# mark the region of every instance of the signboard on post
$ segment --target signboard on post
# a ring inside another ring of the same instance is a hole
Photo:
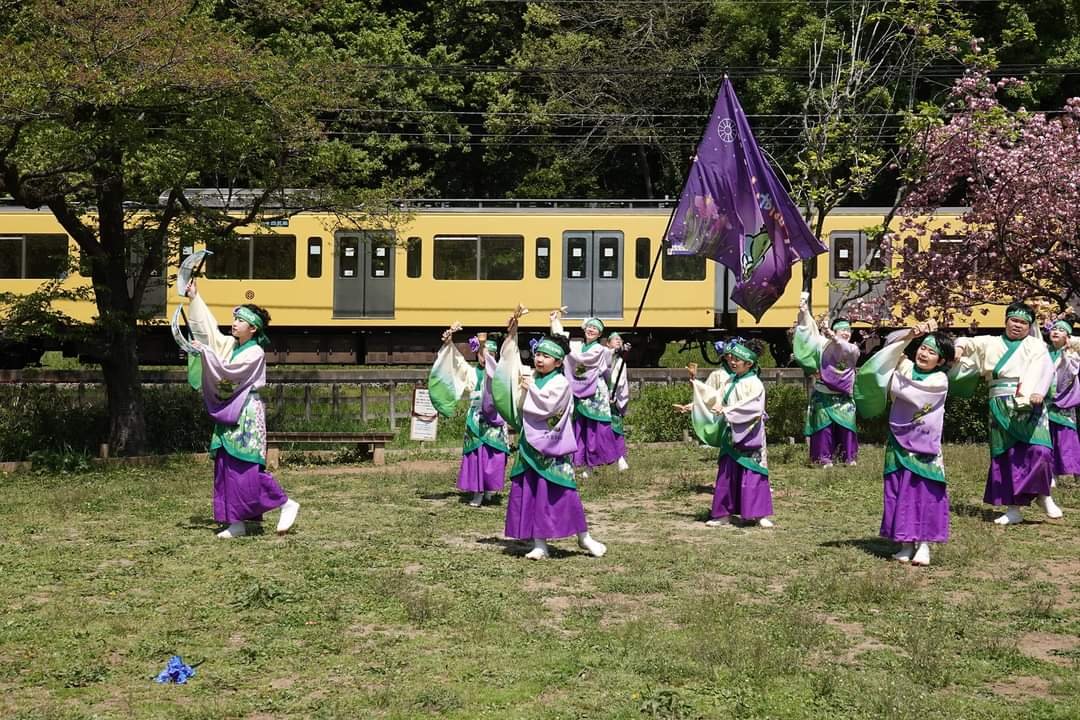
[[[438,414],[431,400],[429,392],[425,387],[414,387],[412,404],[410,428],[410,439],[416,441],[435,441],[437,433]]]

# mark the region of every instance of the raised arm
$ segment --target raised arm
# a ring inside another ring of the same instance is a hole
[[[189,299],[188,322],[193,337],[197,342],[210,349],[219,358],[227,360],[235,346],[235,338],[220,332],[218,322],[198,292],[195,280],[189,284],[186,293]]]

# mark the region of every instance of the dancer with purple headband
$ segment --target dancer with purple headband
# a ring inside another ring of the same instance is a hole
[[[272,475],[266,472],[266,434],[265,409],[257,391],[266,384],[265,356],[264,349],[269,343],[266,331],[271,317],[264,309],[251,304],[239,306],[234,310],[231,334],[227,336],[219,331],[217,321],[198,293],[195,282],[190,282],[186,292],[189,302],[188,320],[196,348],[201,352],[201,388],[205,405],[215,424],[209,452],[214,461],[214,519],[229,526],[216,535],[224,540],[246,535],[245,521],[261,521],[263,513],[281,508],[277,529],[278,534],[285,534],[294,525],[300,505],[287,497]]]
[[[1056,370],[1048,398],[1048,411],[1053,450],[1054,475],[1058,478],[1073,477],[1080,479],[1080,438],[1077,431],[1077,408],[1080,404],[1080,338],[1073,336],[1074,324],[1071,316],[1055,319],[1049,331],[1049,353]]]
[[[850,342],[852,332],[850,323],[845,318],[835,318],[824,337],[810,312],[805,296],[800,302],[798,319],[794,339],[794,353],[797,362],[806,372],[816,376],[809,400],[804,433],[809,439],[811,464],[822,467],[831,467],[835,455],[839,454],[839,460],[853,466],[857,462],[858,444],[855,405],[852,398],[856,367],[860,352],[858,346]]]
[[[1053,453],[1048,414],[1044,402],[1054,376],[1054,367],[1045,343],[1031,332],[1035,322],[1035,311],[1023,301],[1016,301],[1006,308],[1005,335],[983,335],[958,339],[956,345],[957,363],[950,372],[954,393],[963,396],[972,395],[980,375],[989,382],[990,433],[989,438],[991,456],[983,502],[996,506],[1006,506],[1006,512],[993,521],[1003,526],[1022,522],[1021,509],[1036,499],[1049,517],[1060,517],[1060,510],[1050,497],[1053,474]]]
[[[883,476],[883,512],[879,534],[901,545],[892,558],[900,562],[924,567],[930,564],[930,543],[945,543],[949,536],[949,503],[941,445],[945,407],[949,384],[945,370],[954,357],[954,346],[951,337],[937,331],[932,321],[906,331],[898,331],[887,337],[885,346],[871,357],[858,371],[855,386],[855,396],[859,414],[866,419],[882,415],[891,399]]]
[[[604,378],[612,366],[614,352],[598,342],[604,330],[604,324],[599,318],[591,317],[581,323],[586,339],[579,349],[568,351],[563,363],[566,376],[570,383],[574,397],[573,428],[578,443],[573,460],[575,467],[581,468],[578,477],[586,480],[592,468],[619,462],[621,455],[620,444],[612,427],[610,390]],[[550,337],[570,337],[561,324],[562,309],[550,312]]]
[[[469,339],[470,348],[476,355],[476,366],[471,366],[453,342],[453,334],[462,327],[456,322],[442,334],[443,344],[429,374],[428,388],[432,403],[440,415],[448,417],[453,414],[462,395],[466,392],[470,392],[470,406],[467,412],[461,464],[457,484],[457,489],[470,494],[469,506],[479,507],[504,488],[506,463],[509,447],[506,425],[496,410],[491,394],[491,382],[496,366],[496,343],[482,333]]]
[[[705,382],[697,381],[696,364],[688,366],[694,393],[693,401],[688,405],[675,405],[676,410],[690,413],[695,434],[702,442],[720,450],[715,488],[708,526],[730,525],[732,516],[739,516],[743,521],[754,522],[765,529],[775,526],[769,517],[773,512],[767,457],[765,426],[765,388],[758,376],[758,358],[761,351],[760,341],[740,341],[725,344],[725,367],[714,371]]]
[[[571,419],[573,394],[561,369],[569,348],[564,336],[544,337],[533,349],[534,373],[526,374],[521,366],[517,342],[519,310],[511,320],[502,346],[493,384],[493,395],[500,414],[519,430],[517,459],[511,471],[511,488],[507,504],[505,535],[510,538],[532,540],[533,546],[525,557],[536,560],[549,558],[548,539],[576,536],[579,547],[597,558],[606,554],[607,547],[591,537],[575,481],[572,455],[576,447]]]

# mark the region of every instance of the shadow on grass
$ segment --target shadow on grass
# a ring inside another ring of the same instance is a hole
[[[423,500],[440,501],[449,500],[453,498],[457,498],[459,504],[467,504],[471,501],[473,493],[456,491],[447,491],[439,493],[430,493],[426,494],[418,493],[418,497]],[[490,506],[501,507],[504,501],[502,493],[498,493],[490,498],[483,501],[483,506],[486,507]]]
[[[212,529],[216,530],[224,527],[227,523],[219,523],[211,517],[197,515],[193,515],[188,518],[187,523],[178,522],[177,527],[181,529],[192,530],[203,530]]]
[[[523,558],[532,548],[532,542],[524,540],[517,540],[491,536],[477,539],[478,544],[497,546],[502,548],[504,554]],[[572,538],[564,541],[552,541],[557,543],[561,542],[572,543],[575,550],[571,551],[561,548],[554,544],[548,543],[550,559],[559,559],[589,554],[584,551],[577,551],[575,542]]]
[[[980,504],[975,504],[965,501],[954,501],[950,502],[950,512],[959,516],[970,517],[984,520],[989,522],[995,520],[1001,513]]]
[[[880,537],[864,537],[866,538],[833,540],[820,543],[818,547],[827,547],[836,548],[853,547],[878,558],[889,559],[896,550],[896,542]]]

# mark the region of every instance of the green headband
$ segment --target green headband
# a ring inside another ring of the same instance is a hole
[[[921,344],[921,346],[926,346],[940,356],[942,354],[934,336],[932,335],[927,335]]]
[[[591,325],[603,333],[604,329],[604,324],[599,318],[591,317],[582,322],[582,326],[583,330],[586,327]]]
[[[730,345],[727,349],[728,353],[742,360],[756,364],[759,356],[746,346],[737,342]]]
[[[492,353],[496,352],[498,348],[497,343],[493,340],[487,340],[484,342],[484,346],[487,351]]]
[[[1021,319],[1030,324],[1034,322],[1034,316],[1029,312],[1027,310],[1018,308],[1007,313],[1007,318],[1014,318]]]
[[[244,306],[240,306],[234,309],[234,317],[243,320],[249,324],[256,328],[257,332],[261,333],[264,329],[264,325],[262,317],[251,309]]]
[[[1055,321],[1051,329],[1056,329],[1070,335],[1072,334],[1074,329],[1072,323],[1065,320],[1059,320]]]
[[[534,353],[543,353],[555,359],[560,360],[564,358],[565,352],[563,348],[557,343],[549,338],[544,338],[535,348]]]
[[[831,329],[834,330],[851,330],[851,324],[846,320],[837,320],[832,324]]]
[[[609,334],[609,339],[622,339],[620,334],[614,331]]]

